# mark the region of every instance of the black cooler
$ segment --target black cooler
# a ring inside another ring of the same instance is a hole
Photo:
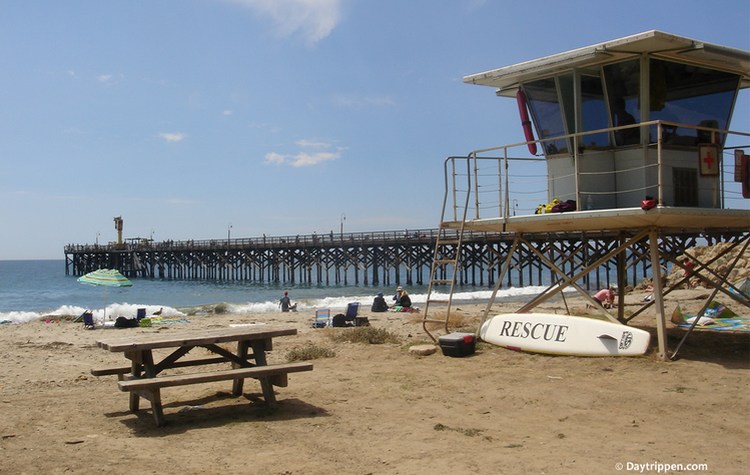
[[[470,333],[465,333],[456,332],[441,336],[438,339],[442,351],[445,356],[460,357],[475,354],[476,338],[474,334]]]

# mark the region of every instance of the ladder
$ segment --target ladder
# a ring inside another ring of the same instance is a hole
[[[445,182],[445,193],[442,207],[440,224],[434,250],[426,301],[422,322],[423,329],[433,341],[437,342],[435,326],[430,324],[437,324],[444,329],[445,333],[449,333],[450,315],[454,291],[459,273],[461,252],[471,189],[471,179],[470,166],[474,153],[466,157],[450,157],[445,160],[444,168]],[[465,199],[461,200],[456,184],[456,159],[466,160],[466,182]],[[449,286],[447,297],[435,295],[437,286]],[[453,193],[452,206],[452,216],[447,216],[449,190]],[[436,307],[444,310],[444,316],[433,316],[431,312],[431,306],[434,313]],[[448,169],[449,163],[451,168],[452,190],[448,188]]]

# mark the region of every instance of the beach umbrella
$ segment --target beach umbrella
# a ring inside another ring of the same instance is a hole
[[[108,287],[132,287],[132,282],[115,269],[99,269],[97,270],[86,274],[78,278],[78,282],[98,286],[104,287],[104,321],[106,321],[107,291]]]

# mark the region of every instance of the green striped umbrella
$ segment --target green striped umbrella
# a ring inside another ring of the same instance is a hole
[[[106,322],[107,290],[108,287],[132,287],[132,282],[115,269],[100,269],[86,274],[78,278],[78,282],[98,286],[103,286],[105,290],[104,293],[104,319]]]

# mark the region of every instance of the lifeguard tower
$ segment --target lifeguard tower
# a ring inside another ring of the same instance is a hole
[[[437,242],[423,322],[424,330],[435,340],[435,323],[448,332],[456,274],[461,265],[461,235],[469,229],[513,234],[514,241],[501,266],[497,283],[483,318],[487,318],[504,276],[519,251],[542,261],[553,275],[551,286],[517,311],[526,312],[572,286],[610,319],[624,323],[652,305],[656,305],[659,357],[668,359],[663,296],[674,288],[662,288],[662,279],[653,278],[654,299],[626,319],[621,305],[614,316],[591,299],[580,283],[592,269],[613,261],[622,302],[628,269],[638,262],[649,261],[652,273],[669,264],[684,266],[676,260],[684,249],[675,243],[728,242],[727,253],[740,247],[739,256],[746,253],[750,238],[750,189],[750,134],[729,130],[738,94],[750,85],[750,52],[694,40],[658,31],[650,31],[465,77],[464,83],[494,87],[496,95],[517,100],[525,142],[475,150],[464,157],[449,157],[445,162],[446,189],[440,228],[459,230],[458,235]],[[727,281],[727,275],[712,271],[708,262],[699,262],[694,270],[714,288],[710,299],[720,291],[750,308],[750,299]],[[520,204],[559,202],[567,203],[552,213],[517,213]],[[435,287],[450,286],[448,300],[432,298]],[[591,239],[605,243],[592,253]]]

